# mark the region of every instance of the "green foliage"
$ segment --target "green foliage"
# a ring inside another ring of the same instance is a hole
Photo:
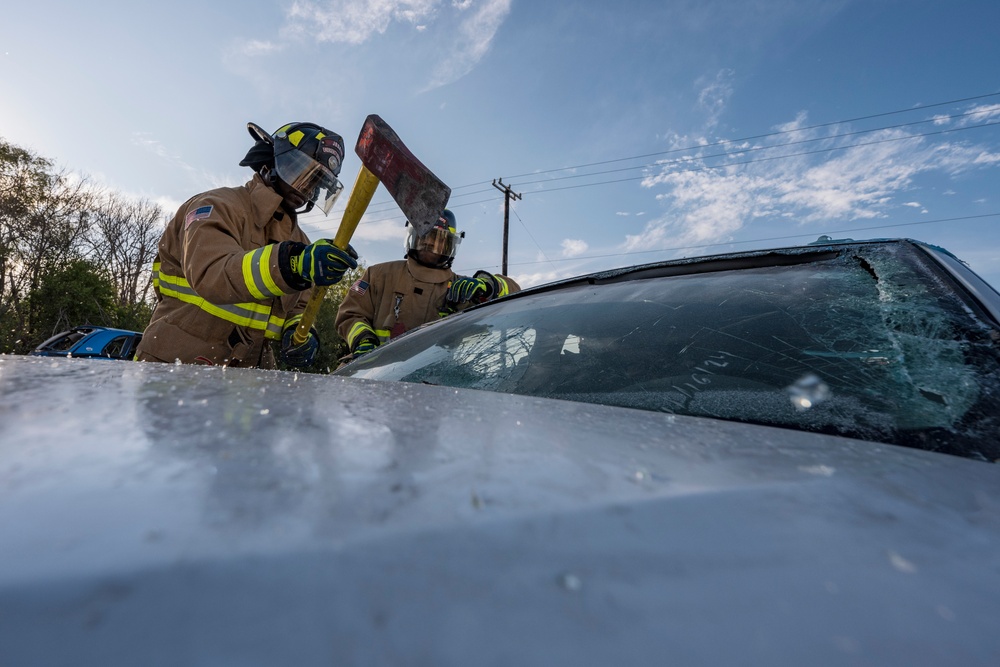
[[[21,352],[29,351],[47,338],[61,331],[83,324],[93,324],[113,327],[118,326],[117,298],[112,282],[87,260],[78,259],[57,267],[42,275],[40,285],[30,292],[27,299],[30,323],[21,342]]]
[[[131,200],[120,195],[95,190],[83,179],[56,172],[52,162],[0,139],[0,353],[27,353],[52,335],[79,325],[89,324],[141,331],[147,326],[153,309],[149,270],[161,231],[162,211],[151,202]],[[325,374],[338,367],[349,350],[334,328],[336,313],[351,284],[364,273],[361,266],[327,291],[316,321],[321,343],[316,363],[307,371]]]
[[[53,334],[85,323],[142,331],[151,313],[149,269],[160,233],[162,213],[157,205],[144,201],[134,201],[96,189],[84,178],[56,171],[52,162],[0,139],[0,353],[25,353]]]
[[[150,320],[154,307],[152,303],[140,301],[133,304],[116,305],[115,314],[116,328],[138,331],[143,331],[148,324]]]
[[[16,353],[20,351],[22,342],[21,337],[21,326],[15,313],[7,309],[0,312],[0,354],[5,354]]]

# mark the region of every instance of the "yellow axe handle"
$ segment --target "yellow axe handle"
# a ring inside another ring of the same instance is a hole
[[[366,166],[362,165],[345,209],[341,223],[333,240],[333,245],[343,250],[347,249],[351,239],[379,184],[379,180]],[[324,298],[327,288],[322,286],[314,286],[311,297],[304,311],[292,338],[294,344],[298,345],[306,341]]]

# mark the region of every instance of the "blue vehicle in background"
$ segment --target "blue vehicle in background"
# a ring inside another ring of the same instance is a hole
[[[121,359],[132,360],[143,333],[100,326],[84,325],[62,332],[46,340],[29,354],[36,356]]]

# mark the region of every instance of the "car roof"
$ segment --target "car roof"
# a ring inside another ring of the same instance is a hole
[[[844,251],[850,247],[886,245],[907,245],[934,250],[954,258],[953,254],[943,248],[908,238],[887,238],[856,241],[852,239],[836,240],[821,236],[818,241],[808,244],[686,257],[601,270],[579,275],[533,287],[524,291],[540,291],[558,288],[583,282],[599,282],[624,279],[636,279],[664,275],[681,275],[711,271],[740,269],[789,262],[805,262]]]
[[[50,337],[37,346],[36,350],[45,348],[53,342],[75,333],[80,333],[84,336],[105,335],[111,336],[124,335],[142,335],[141,332],[114,328],[98,325],[79,325],[67,330],[62,331]]]
[[[994,664],[999,648],[1000,467],[953,456],[774,428],[487,392],[273,371],[0,356],[0,391],[4,396],[0,451],[0,657],[12,664],[175,664],[195,661],[248,664],[500,663],[529,665],[658,662],[665,656],[686,664]]]

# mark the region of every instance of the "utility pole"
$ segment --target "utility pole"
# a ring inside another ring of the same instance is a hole
[[[493,186],[504,193],[505,197],[504,217],[501,274],[507,276],[508,258],[509,213],[510,199],[521,200],[521,195],[512,191],[509,185],[503,184],[502,178],[493,180]]]

